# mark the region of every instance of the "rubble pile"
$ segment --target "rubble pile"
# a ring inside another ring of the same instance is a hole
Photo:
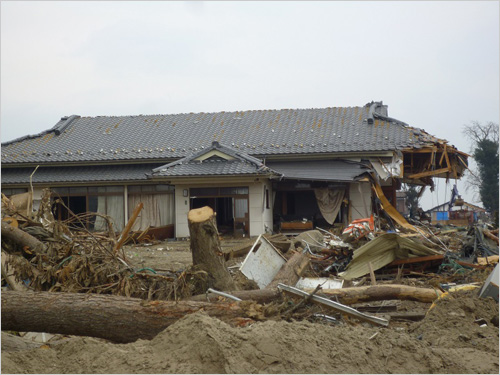
[[[333,334],[355,332],[359,336],[365,328],[370,330],[370,337],[363,337],[366,347],[360,352],[373,350],[371,343],[403,342],[434,358],[435,363],[419,370],[437,372],[452,367],[427,347],[442,344],[440,339],[447,331],[458,349],[482,348],[481,356],[498,355],[498,343],[492,339],[498,332],[498,230],[484,224],[475,224],[468,227],[438,226],[413,222],[412,229],[387,223],[377,217],[358,220],[341,231],[318,228],[292,236],[280,233],[260,235],[257,239],[223,250],[216,227],[204,225],[205,219],[199,221],[200,247],[205,246],[211,258],[198,258],[198,263],[179,270],[155,269],[155,263],[135,265],[121,245],[131,236],[127,229],[116,236],[110,218],[101,215],[99,219],[107,223],[106,232],[91,232],[84,224],[97,214],[72,215],[65,221],[56,220],[52,214],[50,191],[46,191],[38,209],[29,214],[19,210],[13,202],[2,195],[2,330],[17,332],[44,332],[55,334],[55,340],[74,335],[95,337],[121,343],[161,340],[188,316],[192,316],[193,324],[215,324],[225,332],[267,325],[287,330],[290,323],[310,327],[324,326]],[[241,368],[235,367],[229,356],[212,369],[222,372],[228,369],[249,372],[260,371],[252,361]],[[216,288],[217,272],[222,269],[229,280],[229,288]],[[19,365],[19,358],[14,354],[5,355],[9,371]],[[292,365],[277,355],[278,371],[290,371]],[[325,357],[324,372],[348,370],[329,365]],[[385,367],[379,363],[376,368],[367,367],[365,372],[381,372]],[[152,371],[183,370],[177,365]],[[14,347],[29,350],[30,346],[17,342]],[[272,363],[264,363],[262,367],[272,372]],[[348,367],[349,372],[363,371],[356,367]],[[202,371],[197,367],[188,367],[192,371]],[[210,260],[212,268],[203,266]],[[207,218],[213,222],[213,211]],[[175,343],[169,342],[169,348],[175,348]],[[104,364],[101,371],[109,372]]]

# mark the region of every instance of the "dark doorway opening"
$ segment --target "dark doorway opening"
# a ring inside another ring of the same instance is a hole
[[[313,227],[318,227],[328,229],[332,227],[324,218],[318,206],[313,189],[304,189],[300,190],[277,190],[274,202],[274,217],[275,231],[279,231],[279,224],[282,222],[291,222],[307,220],[311,222]],[[339,213],[334,220],[334,224],[344,224],[347,220],[347,214],[348,210],[346,205],[342,203]]]
[[[64,196],[57,198],[62,201],[57,203],[53,206],[53,214],[56,219],[61,221],[66,220],[72,216],[69,212],[68,209],[75,215],[81,214],[87,212],[87,196]],[[79,226],[81,226],[81,222],[76,221],[72,224]]]
[[[218,230],[220,234],[233,234],[234,228],[233,202],[233,198],[229,197],[217,197],[207,198],[202,197],[191,199],[191,209],[200,208],[206,206],[211,207],[217,214],[216,219]]]

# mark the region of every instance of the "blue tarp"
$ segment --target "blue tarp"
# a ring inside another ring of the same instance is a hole
[[[443,212],[437,212],[436,215],[436,220],[439,221],[445,220],[449,220],[449,215],[447,211]]]

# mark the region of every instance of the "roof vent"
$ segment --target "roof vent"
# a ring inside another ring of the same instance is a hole
[[[70,116],[65,116],[61,118],[61,119],[52,129],[57,136],[67,129],[74,120],[80,118],[80,116],[76,115],[72,115]]]
[[[383,105],[383,101],[377,102],[372,101],[371,103],[367,103],[364,107],[369,107],[369,111],[367,119],[368,124],[373,124],[374,122],[374,115],[375,113],[382,116],[387,117],[388,115],[388,107],[387,105]]]

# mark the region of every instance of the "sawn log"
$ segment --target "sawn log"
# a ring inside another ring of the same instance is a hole
[[[118,343],[134,342],[138,339],[151,339],[167,327],[186,315],[202,310],[210,316],[215,317],[232,324],[237,324],[247,321],[245,313],[237,303],[229,303],[221,302],[215,303],[188,301],[146,301],[141,299],[107,295],[68,293],[1,291],[1,330],[42,332],[60,334],[88,336],[106,339]]]
[[[397,285],[393,284],[387,285],[380,284],[376,285],[335,289],[323,289],[317,294],[329,298],[338,298],[338,301],[344,304],[352,304],[360,302],[364,302],[384,300],[410,300],[431,303],[443,293],[441,291],[429,288],[421,288],[403,285]],[[305,290],[311,292],[312,290]]]

